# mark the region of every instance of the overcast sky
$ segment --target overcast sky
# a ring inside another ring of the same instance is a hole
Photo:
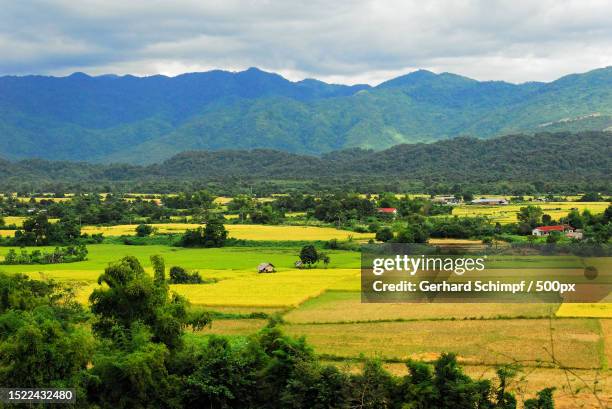
[[[419,68],[440,72],[452,72],[483,80],[504,80],[512,82],[549,81],[566,74],[612,65],[612,2],[604,0],[465,1],[399,0],[364,1],[360,0],[257,1],[207,0],[180,1],[102,0],[0,0],[0,74],[41,74],[66,75],[79,70],[93,75],[107,73],[145,75],[161,73],[169,75],[220,68],[236,71],[253,66],[279,73],[290,79],[316,78],[337,83],[376,83]]]

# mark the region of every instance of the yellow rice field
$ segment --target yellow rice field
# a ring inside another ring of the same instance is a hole
[[[535,202],[526,204],[514,204],[494,206],[466,205],[460,205],[453,208],[452,215],[461,216],[485,216],[490,217],[492,221],[504,224],[516,222],[517,220],[516,216],[522,206],[523,207],[530,205],[541,207],[545,214],[549,214],[554,219],[558,219],[566,216],[573,209],[577,209],[581,212],[585,210],[588,210],[595,214],[603,213],[610,203],[607,202]]]
[[[283,241],[292,240],[309,241],[338,239],[339,240],[345,240],[351,237],[355,239],[366,239],[373,238],[375,234],[369,233],[359,233],[326,227],[304,226],[266,225],[231,225],[225,225],[230,237],[239,239],[252,240]],[[105,236],[135,235],[135,231],[136,225],[118,225],[114,226],[84,226],[81,233],[94,234],[102,233]],[[188,229],[194,229],[202,225],[191,223],[170,223],[166,224],[151,224],[160,233],[181,233]]]

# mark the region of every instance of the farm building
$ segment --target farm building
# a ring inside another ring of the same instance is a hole
[[[397,209],[395,208],[379,208],[377,209],[378,213],[393,215],[396,215],[397,213]]]
[[[482,199],[477,199],[473,200],[469,203],[479,205],[507,205],[508,203],[509,202],[505,199],[491,198],[480,198]]]
[[[271,273],[275,272],[275,268],[273,264],[269,262],[265,262],[258,265],[257,270],[258,273]]]
[[[553,232],[558,232],[565,235],[567,238],[582,239],[583,235],[582,231],[578,229],[574,229],[572,226],[566,225],[555,225],[551,226],[541,226],[536,228],[532,230],[532,235],[540,237],[549,235]]]
[[[453,205],[461,203],[460,199],[459,199],[454,196],[437,196],[432,199],[432,202],[437,203],[449,205]]]

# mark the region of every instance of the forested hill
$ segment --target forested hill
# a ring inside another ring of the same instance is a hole
[[[194,151],[181,153],[159,164],[144,166],[114,164],[108,165],[38,160],[9,161],[0,159],[0,189],[23,185],[37,186],[81,182],[86,186],[101,186],[107,182],[146,183],[181,182],[188,181],[234,183],[238,181],[283,181],[298,180],[326,184],[332,181],[339,186],[345,183],[364,183],[375,180],[385,181],[390,186],[399,181],[417,181],[426,186],[432,183],[482,184],[507,181],[529,183],[574,185],[578,189],[610,189],[612,182],[612,132],[588,132],[576,133],[546,133],[534,135],[514,135],[485,140],[464,137],[428,144],[403,144],[381,151],[354,149],[335,152],[318,157],[262,149],[254,150]]]
[[[106,75],[93,77],[80,73],[61,78],[40,76],[0,77],[0,156],[11,159],[40,158],[97,162],[156,163],[187,150],[210,150],[263,148],[303,154],[317,154],[358,147],[379,150],[403,143],[430,142],[464,135],[485,138],[513,133],[595,130],[612,129],[612,66],[580,74],[570,75],[549,83],[527,83],[518,85],[492,81],[482,82],[449,73],[436,74],[421,70],[385,82],[375,87],[334,85],[314,80],[291,82],[276,74],[264,72],[254,68],[238,73],[215,71],[169,77],[161,76],[143,77]]]

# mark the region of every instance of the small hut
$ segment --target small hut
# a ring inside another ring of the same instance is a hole
[[[275,268],[273,264],[269,262],[265,262],[258,265],[257,270],[258,273],[271,273],[275,272]]]

